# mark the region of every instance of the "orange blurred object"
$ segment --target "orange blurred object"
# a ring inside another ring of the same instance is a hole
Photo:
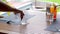
[[[53,19],[56,20],[57,13],[57,9],[55,4],[54,4],[50,7],[50,11],[52,15],[53,13]]]

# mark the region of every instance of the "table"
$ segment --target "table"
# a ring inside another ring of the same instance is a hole
[[[32,33],[37,34],[60,34],[60,32],[53,32],[56,31],[56,28],[55,26],[59,26],[57,28],[60,28],[60,25],[59,27],[60,24],[59,25],[60,22],[59,23],[55,22],[57,23],[51,24],[47,22],[46,21],[46,13],[41,11],[42,12],[38,11],[34,11],[36,12],[30,12],[35,14],[32,15],[36,15],[35,16],[31,18],[26,22],[30,23],[26,25],[9,25],[2,23],[0,23],[0,28],[3,33],[4,31],[9,33],[14,32],[17,34],[19,33],[22,34],[26,34],[24,33],[29,34],[34,34]],[[60,15],[56,15],[58,16],[57,19],[59,21]],[[60,14],[60,13],[59,12],[59,14]],[[52,27],[52,28],[51,29],[51,27]],[[50,28],[50,29],[49,30],[49,28]],[[47,30],[46,31],[46,29],[47,29]],[[51,31],[50,32],[50,30],[51,30]]]

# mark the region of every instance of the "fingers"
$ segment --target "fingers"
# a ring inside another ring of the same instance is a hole
[[[20,15],[21,19],[22,20],[24,16],[24,13],[23,12],[19,14],[22,14]]]
[[[15,14],[19,13],[20,15],[21,21],[23,19],[24,15],[23,11],[19,10],[17,11],[15,11],[14,14]]]

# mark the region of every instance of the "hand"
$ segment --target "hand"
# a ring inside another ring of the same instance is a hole
[[[19,10],[17,10],[13,13],[16,14],[20,13],[20,15],[21,21],[23,19],[24,15],[23,11]]]
[[[20,13],[21,15],[20,14],[21,20],[23,19],[24,15],[23,11]]]

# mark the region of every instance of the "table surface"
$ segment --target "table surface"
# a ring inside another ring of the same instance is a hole
[[[0,31],[2,31],[2,32],[12,33],[12,32],[15,32],[15,34],[19,34],[20,33],[20,34],[60,34],[60,32],[57,32],[56,31],[54,32],[54,27],[56,26],[54,24],[50,24],[50,23],[46,22],[46,13],[45,12],[39,12],[39,11],[36,11],[36,12],[31,12],[31,14],[36,15],[28,20],[27,23],[30,23],[26,25],[9,25],[5,23],[0,22]],[[57,15],[58,16],[57,21],[59,19],[59,15]],[[58,23],[57,25],[60,24]],[[53,28],[51,28],[53,26]],[[59,27],[57,27],[58,29]],[[52,31],[51,29],[53,29]],[[50,28],[50,31],[49,28]],[[51,25],[53,25],[51,26]],[[56,24],[56,23],[55,23]],[[56,29],[55,30],[56,30]]]

